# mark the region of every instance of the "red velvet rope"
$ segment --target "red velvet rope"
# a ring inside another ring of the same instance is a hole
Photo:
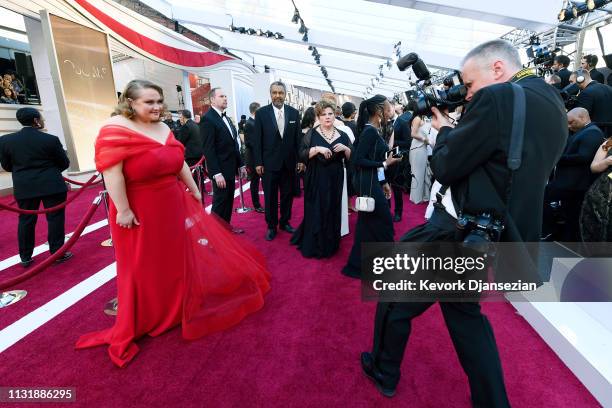
[[[94,174],[87,182],[83,184],[83,188],[80,189],[73,195],[64,202],[58,205],[53,207],[40,210],[25,210],[20,208],[14,207],[0,203],[0,209],[18,213],[21,214],[44,214],[56,211],[64,208],[70,203],[76,199],[86,188],[94,184],[94,179],[99,175]]]
[[[83,231],[88,224],[101,202],[101,193],[94,200],[92,204],[79,224],[70,238],[64,244],[60,249],[42,262],[26,272],[0,283],[0,291],[11,287],[41,272],[58,259],[67,251],[73,247],[73,246],[80,237]]]
[[[190,167],[189,166],[190,170],[192,170],[196,168],[196,167],[201,166],[204,160],[204,157],[202,157],[196,164]]]
[[[66,177],[63,177],[64,180],[69,183],[72,184],[79,186],[84,186],[82,187],[88,186],[87,183],[80,182],[73,180],[70,179]],[[95,181],[88,185],[91,186],[96,185],[102,182],[103,180],[101,177],[100,179]]]

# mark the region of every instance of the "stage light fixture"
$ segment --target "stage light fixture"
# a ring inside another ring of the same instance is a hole
[[[297,11],[297,7],[294,11],[294,14],[291,21],[293,22],[291,23],[295,23],[297,24],[300,19],[300,15],[298,9]]]
[[[262,29],[258,29],[257,28],[256,33],[258,36],[263,36],[264,32]]]
[[[284,36],[281,34],[283,33],[277,32],[274,35],[275,39],[284,39]]]
[[[587,0],[586,3],[588,10],[591,11],[600,8],[604,6],[611,1],[609,0]]]
[[[562,22],[570,20],[574,18],[573,14],[571,10],[571,7],[567,7],[569,8],[563,9],[559,12],[558,17],[557,17],[559,22]]]
[[[308,36],[307,32],[305,33],[304,34],[302,38],[302,41],[307,42],[308,42]]]
[[[231,32],[235,32],[237,30],[235,26],[232,24],[231,23],[230,27],[229,27]]]
[[[274,33],[270,31],[266,31],[265,34],[266,37],[270,38],[274,36]]]
[[[388,66],[386,67],[390,69],[392,68],[392,64],[391,60],[387,60],[386,66]]]
[[[244,34],[246,33],[246,29],[243,27],[238,27],[237,30],[240,34]]]
[[[585,3],[581,3],[579,4],[574,4],[574,13],[576,17],[583,15],[589,12],[590,11],[587,4]]]
[[[250,29],[247,29],[247,34],[252,35],[256,34],[257,32],[258,31],[252,28],[248,28]]]
[[[314,48],[312,45],[309,45],[308,48],[308,50],[312,51]]]
[[[379,72],[381,73],[379,74],[381,79],[385,77],[384,76],[383,72]]]
[[[303,34],[307,32],[307,29],[304,23],[302,22],[299,29],[298,30],[300,34]]]

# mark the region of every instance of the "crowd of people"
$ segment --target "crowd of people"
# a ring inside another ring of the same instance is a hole
[[[2,75],[2,85],[1,83],[2,91],[0,97],[0,103],[11,104],[22,104],[26,103],[26,89],[22,82],[18,79],[14,71],[8,71]]]
[[[585,58],[586,66],[571,74],[568,57],[558,56],[553,67],[558,80],[544,80],[522,66],[516,50],[506,41],[494,40],[476,47],[464,58],[461,75],[467,91],[465,108],[451,115],[432,107],[430,117],[421,113],[414,99],[404,107],[379,94],[363,101],[358,108],[349,101],[338,107],[334,98],[324,98],[301,113],[286,103],[286,85],[278,80],[270,85],[270,104],[250,103],[248,114],[236,125],[227,114],[228,96],[221,87],[209,90],[211,108],[196,122],[188,110],[181,111],[178,125],[166,114],[162,88],[145,80],[133,80],[127,86],[112,117],[102,128],[96,142],[96,167],[103,175],[111,199],[110,222],[117,260],[118,312],[114,327],[82,336],[77,348],[108,344],[111,361],[124,367],[139,351],[135,341],[145,334],[155,336],[181,323],[185,338],[194,338],[229,327],[262,307],[270,280],[262,254],[236,235],[245,232],[231,225],[236,177],[250,178],[252,203],[258,213],[264,213],[265,239],[272,242],[281,230],[306,258],[334,257],[348,231],[349,211],[357,212],[351,252],[341,272],[348,277],[361,278],[362,243],[394,241],[394,223],[402,220],[404,195],[415,203],[430,202],[424,223],[402,235],[402,242],[456,241],[458,216],[486,212],[505,221],[504,242],[538,242],[545,234],[547,239],[609,241],[612,236],[610,201],[612,173],[612,87],[600,82],[591,58]],[[476,302],[441,303],[442,312],[470,385],[474,406],[509,407],[499,356],[491,326]],[[400,378],[400,367],[413,321],[433,302],[379,303],[376,312],[372,350],[361,354],[361,366],[383,395],[393,397]],[[0,157],[3,168],[13,172],[16,196],[21,208],[54,205],[50,196],[65,199],[66,189],[38,192],[33,198],[23,194],[21,184],[28,158],[18,154],[18,135],[0,137]],[[28,128],[23,137],[38,137],[58,154],[44,163],[55,180],[69,164],[58,150],[58,139],[41,133],[41,114],[18,111],[18,120]],[[509,166],[515,87],[525,94],[526,115],[518,167]],[[188,167],[203,162],[212,184],[212,216],[206,216],[201,204],[202,196]],[[33,220],[20,219],[20,252],[24,266],[31,264]],[[575,83],[579,88],[575,107],[567,111],[558,90]],[[291,224],[293,202],[302,185],[304,214],[296,229]],[[559,207],[565,212],[563,224],[556,221]],[[62,245],[49,234],[52,251]],[[48,225],[63,224],[63,213]],[[264,194],[263,206],[258,193],[261,182]]]

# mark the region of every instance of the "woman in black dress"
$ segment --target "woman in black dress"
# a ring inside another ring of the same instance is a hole
[[[358,217],[353,246],[347,262],[341,273],[347,276],[360,279],[361,249],[361,244],[367,242],[393,242],[394,238],[393,224],[388,200],[392,194],[388,183],[384,179],[384,170],[402,160],[391,156],[385,160],[385,154],[389,149],[380,126],[388,122],[384,111],[389,109],[389,103],[385,96],[376,95],[371,98],[363,101],[360,105],[357,127],[359,134],[359,143],[352,158],[355,169],[353,182],[359,197],[367,196],[375,198],[375,207],[373,212],[358,212]]]
[[[298,246],[303,256],[309,258],[323,258],[332,256],[338,249],[341,236],[341,224],[342,198],[344,178],[344,167],[351,155],[351,144],[348,135],[334,127],[334,118],[335,104],[326,100],[321,100],[315,107],[315,112],[318,118],[320,125],[304,135],[299,154],[300,161],[306,164],[305,184],[304,189],[304,219],[292,237],[291,243]]]

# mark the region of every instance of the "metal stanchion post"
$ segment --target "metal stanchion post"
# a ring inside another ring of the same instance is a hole
[[[101,193],[101,196],[104,203],[104,206],[108,222],[109,228],[109,233],[111,236],[110,238],[103,241],[102,240],[101,246],[106,247],[111,247],[113,246],[112,237],[112,232],[110,231],[110,227],[111,223],[110,216],[108,201],[108,192],[105,188]]]
[[[246,207],[245,208],[244,201],[243,186],[241,173],[238,177],[239,183],[239,195],[240,199],[241,207],[237,208],[236,209],[235,211],[240,214],[245,213],[252,211],[252,208]]]
[[[203,166],[201,165],[199,166],[198,167],[198,187],[200,191],[202,198],[202,203],[205,207],[205,194],[206,196],[204,189],[204,173]]]

